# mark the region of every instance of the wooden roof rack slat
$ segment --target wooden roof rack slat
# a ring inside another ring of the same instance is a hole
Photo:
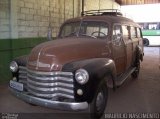
[[[81,12],[81,15],[84,16],[97,16],[108,15],[121,16],[122,16],[122,14],[119,9],[101,9],[99,10],[92,10]]]

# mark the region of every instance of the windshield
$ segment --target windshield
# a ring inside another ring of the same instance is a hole
[[[108,34],[108,25],[104,22],[88,21],[84,21],[82,22],[76,22],[68,23],[62,26],[62,28],[59,36],[62,38],[64,37],[75,36],[79,37],[81,36],[85,37],[86,36],[96,38],[106,38]]]

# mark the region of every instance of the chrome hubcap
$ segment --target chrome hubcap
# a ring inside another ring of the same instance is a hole
[[[97,96],[96,103],[97,111],[100,111],[102,108],[104,104],[104,96],[102,92],[99,92]]]

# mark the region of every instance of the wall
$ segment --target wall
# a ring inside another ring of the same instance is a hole
[[[51,23],[51,27],[53,28],[52,36],[55,37],[57,35],[60,25],[67,19],[75,17],[79,15],[79,11],[75,11],[75,10],[78,6],[78,2],[75,2],[75,0],[18,0],[17,2],[18,16],[17,20],[18,24],[18,36],[19,38],[31,36],[29,37],[46,37],[49,24]],[[72,5],[74,4],[75,6]]]
[[[7,0],[0,0],[0,39],[7,38],[11,37],[10,36],[10,28],[9,23],[10,25],[9,14],[9,1]]]

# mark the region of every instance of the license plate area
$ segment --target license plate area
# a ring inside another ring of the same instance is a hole
[[[11,87],[19,91],[23,91],[24,89],[24,88],[23,84],[15,81],[10,80],[10,87]]]

